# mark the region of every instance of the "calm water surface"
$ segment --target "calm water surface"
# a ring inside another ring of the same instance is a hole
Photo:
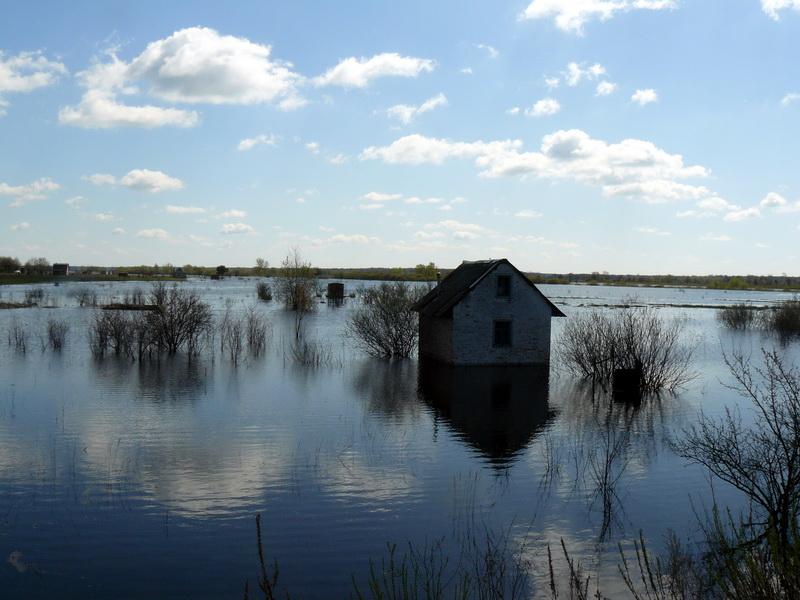
[[[729,381],[722,359],[722,349],[772,347],[776,342],[757,333],[734,334],[720,329],[713,310],[673,305],[715,306],[744,301],[767,305],[789,296],[777,293],[563,286],[540,286],[569,316],[589,307],[625,303],[634,295],[670,317],[686,318],[688,338],[697,346],[693,368],[698,375],[680,394],[648,399],[636,407],[597,399],[553,364],[549,372],[533,369],[459,370],[373,360],[358,354],[344,336],[344,326],[355,299],[338,308],[322,304],[307,318],[306,335],[329,346],[332,364],[313,369],[294,364],[289,352],[294,322],[277,304],[256,304],[253,280],[191,281],[181,284],[198,290],[219,314],[255,306],[270,321],[271,333],[267,354],[235,364],[218,352],[144,362],[92,357],[85,337],[94,309],[78,307],[70,292],[82,284],[44,285],[47,308],[0,311],[0,594],[4,598],[241,598],[245,579],[253,585],[257,572],[254,514],[262,513],[266,553],[280,564],[280,581],[298,598],[348,598],[352,576],[363,582],[371,558],[381,560],[388,542],[422,544],[478,524],[501,531],[532,561],[534,580],[542,573],[546,544],[564,539],[573,554],[599,575],[608,595],[620,588],[616,573],[618,541],[628,544],[642,528],[656,550],[670,527],[687,539],[697,531],[692,506],[710,498],[707,473],[676,458],[666,442],[694,420],[699,409],[713,415],[742,401],[722,384]],[[50,317],[71,322],[67,345],[63,352],[42,351],[38,339]],[[596,483],[604,467],[603,457],[614,447],[622,450],[609,469],[618,481],[613,502],[604,508]],[[32,332],[28,352],[20,354],[7,345],[5,332],[16,321]],[[104,302],[145,284],[127,282],[92,284]],[[726,486],[715,484],[718,501],[738,508],[742,500]],[[2,301],[19,299],[30,286],[1,288]],[[564,320],[554,320],[554,341]],[[797,360],[797,347],[783,349]],[[360,283],[347,282],[348,293]]]

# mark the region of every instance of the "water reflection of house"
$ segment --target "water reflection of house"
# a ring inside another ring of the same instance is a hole
[[[477,365],[548,364],[550,359],[550,342],[551,318],[565,316],[532,282],[506,259],[464,262],[413,306],[419,314],[419,356],[452,364]]]
[[[435,417],[448,425],[456,435],[478,451],[493,465],[500,467],[510,464],[515,458],[554,417],[555,413],[549,406],[549,372],[546,367],[528,366],[493,366],[473,367],[455,366],[423,360],[419,368],[418,392],[421,399],[434,410]]]

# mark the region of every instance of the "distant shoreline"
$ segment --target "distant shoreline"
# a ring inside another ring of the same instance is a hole
[[[800,277],[766,276],[729,276],[721,275],[697,276],[647,275],[575,274],[560,274],[526,273],[535,284],[601,286],[643,288],[698,289],[734,291],[793,292],[800,293]],[[141,272],[137,269],[127,269],[124,276],[108,274],[80,274],[65,276],[0,274],[0,286],[71,282],[132,282],[181,281],[183,277],[176,277],[171,273]],[[411,268],[386,269],[382,268],[358,269],[331,268],[315,270],[318,279],[340,279],[347,280],[427,282],[434,281],[427,273],[423,275]],[[271,268],[264,269],[259,273],[252,267],[230,267],[224,278],[243,277],[255,279],[276,276],[279,269]],[[211,277],[215,275],[215,268],[185,267],[183,272],[190,277]],[[450,272],[444,269],[439,272],[443,278]]]

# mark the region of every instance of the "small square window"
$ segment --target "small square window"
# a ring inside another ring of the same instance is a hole
[[[497,277],[497,297],[508,298],[511,294],[511,277],[506,275],[501,275]]]
[[[494,347],[510,347],[512,344],[511,321],[494,321],[493,342]]]

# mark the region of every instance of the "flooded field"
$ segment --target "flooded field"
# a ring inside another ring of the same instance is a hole
[[[0,302],[23,303],[30,289],[42,288],[41,307],[0,309],[0,596],[24,598],[148,597],[155,588],[163,598],[241,598],[246,580],[253,587],[258,571],[254,515],[261,513],[265,556],[280,566],[279,586],[299,598],[345,598],[387,553],[387,543],[439,544],[451,551],[461,538],[491,529],[528,562],[534,596],[546,595],[547,544],[565,544],[612,596],[620,587],[618,542],[629,548],[641,529],[656,551],[670,528],[687,540],[697,533],[695,509],[711,502],[708,473],[676,456],[668,445],[702,410],[712,416],[743,402],[732,390],[722,353],[738,348],[757,355],[761,347],[778,347],[798,362],[798,345],[783,346],[766,334],[723,330],[712,308],[745,301],[764,306],[791,297],[781,293],[570,286],[539,286],[569,316],[591,308],[636,303],[655,306],[664,317],[686,319],[687,341],[696,346],[692,367],[695,377],[683,390],[630,405],[595,395],[562,369],[555,357],[548,373],[535,369],[461,369],[376,360],[360,354],[343,333],[348,316],[360,300],[348,297],[340,307],[322,303],[305,319],[305,337],[318,343],[325,358],[314,366],[299,364],[292,351],[295,321],[277,302],[257,302],[254,279],[192,280],[179,284],[198,291],[219,320],[227,309],[236,315],[254,307],[269,323],[266,352],[234,362],[214,343],[196,357],[176,356],[150,360],[92,356],[86,336],[96,308],[80,305],[76,288],[90,286],[102,303],[119,302],[135,288],[149,289],[135,282],[6,287],[0,290]],[[42,349],[48,319],[66,320],[70,326],[62,350]],[[718,503],[741,509],[742,498],[718,481],[713,487]],[[6,339],[15,326],[29,332],[24,353]],[[553,337],[555,348],[565,319],[555,319]],[[348,281],[346,294],[372,283]]]

